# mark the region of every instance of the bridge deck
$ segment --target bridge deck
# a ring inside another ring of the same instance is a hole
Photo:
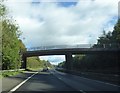
[[[67,48],[63,49],[57,49],[43,50],[28,51],[26,51],[23,55],[27,57],[36,56],[51,55],[65,55],[69,53],[74,54],[102,54],[100,53],[105,54],[105,53],[110,54],[116,54],[120,53],[120,48]]]

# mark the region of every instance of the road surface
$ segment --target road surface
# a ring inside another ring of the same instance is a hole
[[[89,79],[82,77],[68,74],[56,71],[57,70],[48,70],[50,71],[43,72],[39,72],[33,76],[18,88],[14,91],[79,91],[83,93],[87,93],[89,91],[120,91],[120,87],[116,85],[103,82],[95,80]]]

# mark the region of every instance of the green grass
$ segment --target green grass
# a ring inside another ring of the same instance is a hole
[[[27,71],[38,71],[44,69],[42,68],[27,68]]]
[[[23,72],[21,71],[4,71],[6,72],[2,72],[0,75],[0,78],[5,77],[14,76],[19,74]]]

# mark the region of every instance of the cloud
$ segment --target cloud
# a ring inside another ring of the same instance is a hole
[[[57,2],[50,2],[48,3],[44,2],[36,3],[32,3],[32,0],[26,0],[23,2],[19,2],[15,0],[11,0],[14,2],[5,3],[8,7],[10,11],[10,15],[11,15],[15,18],[17,22],[20,27],[20,29],[23,33],[21,37],[22,38],[26,38],[23,41],[27,47],[45,46],[54,45],[74,44],[81,44],[96,43],[98,38],[101,34],[103,30],[103,29],[112,31],[115,23],[116,23],[118,14],[118,0],[85,0],[80,0],[76,3],[72,5],[68,5]]]
[[[39,58],[42,60],[48,60],[53,64],[57,65],[59,63],[63,61],[65,61],[65,57],[66,56],[62,55],[57,56],[59,55],[53,55],[51,56],[40,56]]]
[[[81,0],[74,6],[70,7],[62,7],[55,3],[39,3],[35,5],[34,6],[31,2],[25,3],[20,3],[18,2],[7,4],[10,8],[12,11],[13,15],[17,21],[19,25],[21,30],[23,33],[22,37],[25,37],[26,39],[24,42],[26,45],[31,47],[47,45],[59,45],[63,44],[90,43],[96,43],[96,40],[101,33],[104,28],[107,28],[103,26],[107,24],[112,18],[113,17],[117,15],[117,1],[119,0],[111,0],[107,1],[95,0],[94,1],[90,0],[85,1]],[[112,24],[111,27],[107,26],[112,29],[114,24]],[[91,38],[88,36],[92,36]]]

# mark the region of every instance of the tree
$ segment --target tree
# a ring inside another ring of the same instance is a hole
[[[2,33],[1,31],[2,35],[1,34],[2,42],[2,46],[1,44],[2,48],[2,69],[15,69],[20,68],[21,64],[20,60],[21,60],[20,54],[19,53],[21,48],[23,50],[25,47],[22,42],[23,41],[21,41],[18,39],[21,33],[21,30],[20,32],[19,28],[15,22],[14,19],[10,18],[7,17],[7,11],[6,7],[2,4],[0,4],[0,15],[2,20],[0,20],[1,25]]]
[[[112,39],[114,40],[111,40],[115,43],[119,43],[120,45],[120,18],[114,28],[113,32],[112,33]]]
[[[113,54],[96,54],[90,55],[92,54],[88,54],[84,55],[75,55],[75,57],[73,57],[73,64],[72,62],[73,66],[72,68],[73,70],[88,71],[98,72],[105,73],[116,73],[116,74],[120,73],[119,69],[120,63],[120,57],[117,56],[119,55]],[[103,33],[103,35],[99,37],[97,44],[94,45],[93,48],[99,48],[103,47],[103,44],[113,44],[110,46],[106,46],[109,48],[118,48],[117,44],[118,46],[118,43],[120,48],[120,19],[119,19],[114,28],[113,32],[110,32],[110,31],[107,33],[106,34],[104,30]],[[63,63],[60,63],[59,66],[64,65]]]
[[[27,60],[27,68],[31,69],[32,68],[43,68],[50,67],[51,69],[52,66],[49,61],[41,60],[40,61],[39,57],[28,57]]]

